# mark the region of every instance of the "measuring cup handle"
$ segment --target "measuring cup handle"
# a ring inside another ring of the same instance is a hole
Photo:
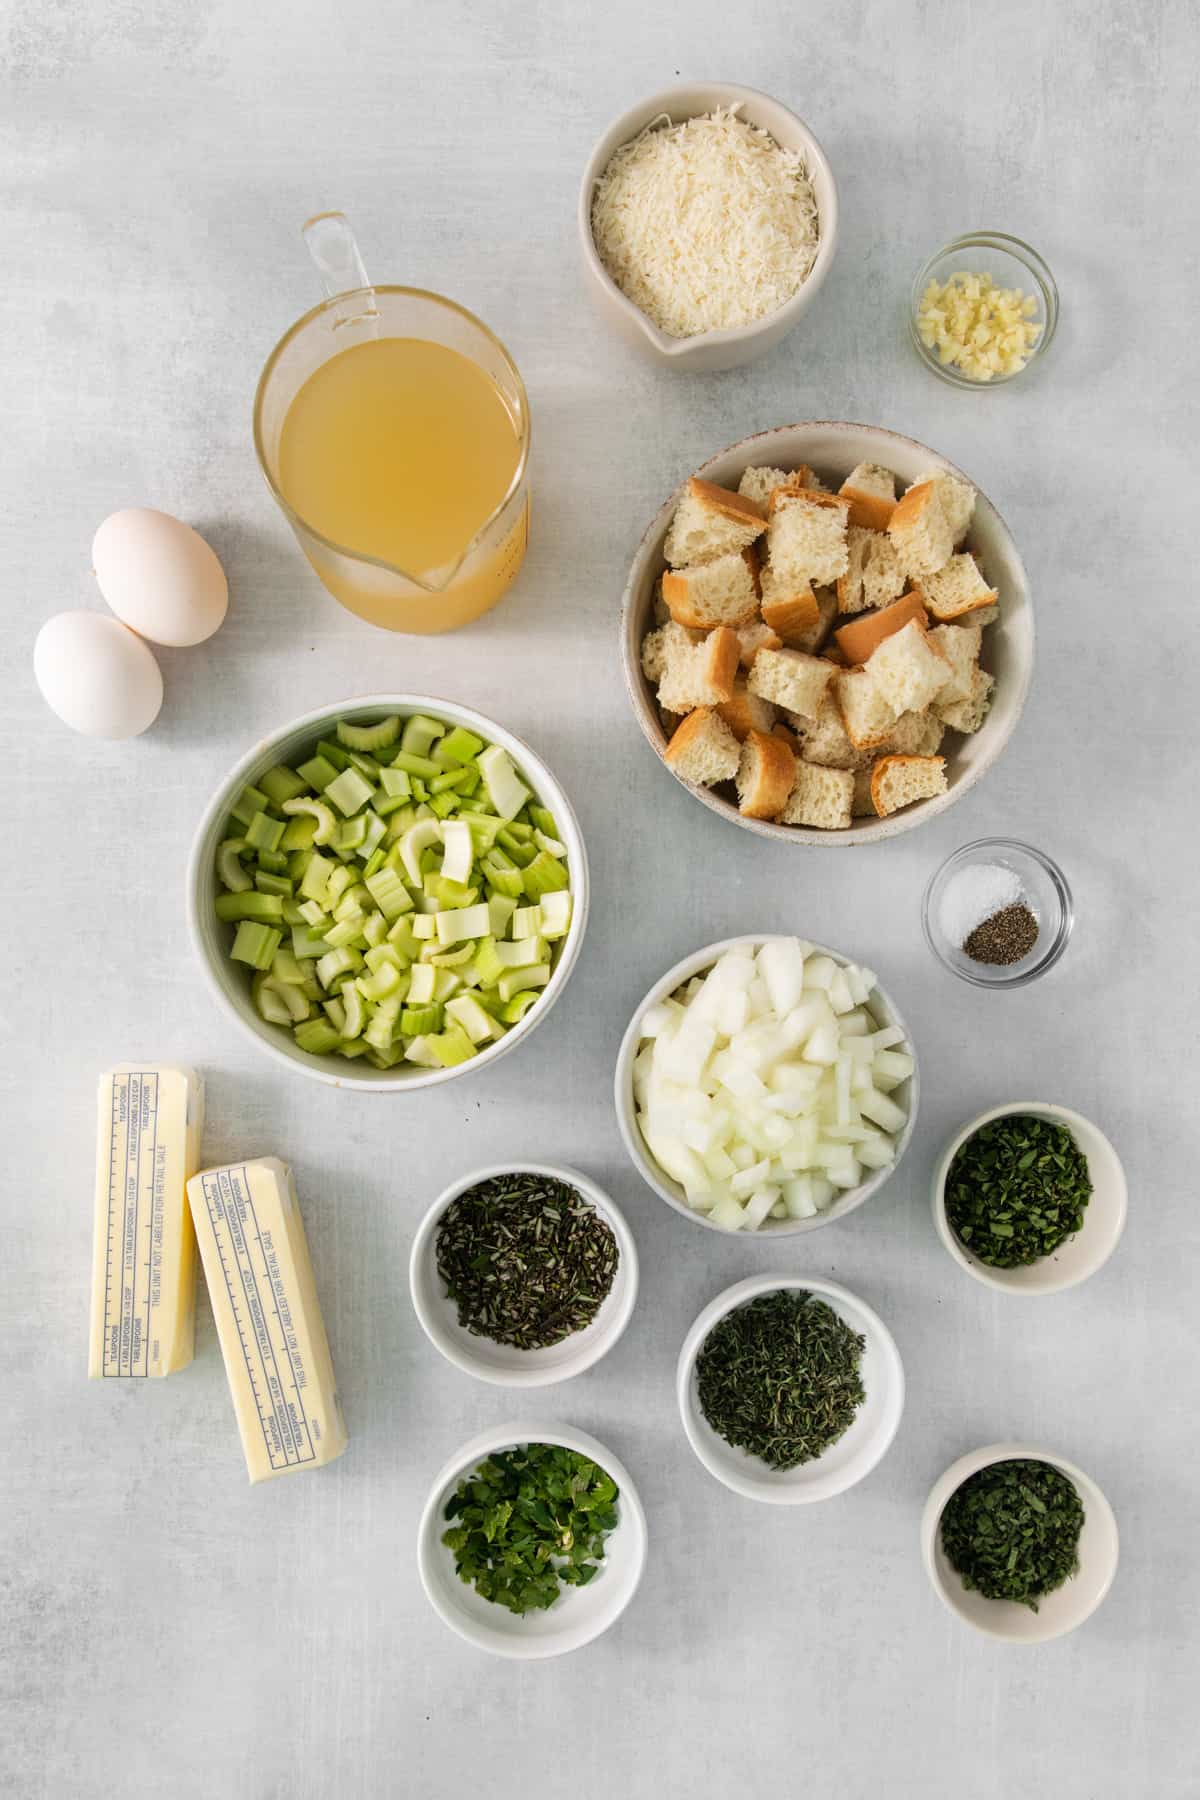
[[[328,297],[333,300],[344,298],[347,305],[336,309],[338,325],[378,317],[374,293],[352,230],[345,215],[339,211],[318,214],[309,219],[302,228],[302,234]]]

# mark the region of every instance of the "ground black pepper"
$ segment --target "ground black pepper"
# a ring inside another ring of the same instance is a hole
[[[1033,949],[1039,934],[1037,918],[1024,903],[1016,903],[1005,907],[980,923],[967,936],[962,946],[964,953],[976,962],[992,965],[1009,965],[1018,962]]]

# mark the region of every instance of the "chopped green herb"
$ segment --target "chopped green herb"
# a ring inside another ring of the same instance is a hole
[[[1051,1254],[1081,1227],[1092,1188],[1087,1160],[1067,1128],[1049,1119],[1013,1114],[982,1126],[956,1153],[947,1176],[945,1192],[946,1217],[963,1246],[986,1265],[1001,1268],[1027,1266]]]
[[[610,1226],[576,1188],[555,1178],[528,1173],[489,1178],[453,1199],[439,1221],[436,1243],[437,1266],[450,1298],[457,1303],[459,1324],[473,1333],[526,1351],[553,1345],[590,1325],[610,1290],[618,1264],[618,1249]]]
[[[493,1454],[461,1482],[443,1510],[445,1519],[452,1522],[441,1541],[453,1552],[457,1575],[486,1599],[519,1615],[553,1606],[563,1586],[584,1586],[594,1579],[604,1559],[604,1540],[618,1524],[616,1483],[591,1460],[562,1446],[533,1443]]]
[[[943,1510],[940,1525],[943,1552],[968,1589],[977,1591],[986,1598],[1014,1601],[1037,1611],[1039,1598],[1059,1587],[1078,1570],[1077,1546],[1085,1514],[1075,1486],[1061,1471],[1037,1460],[1011,1460],[990,1465],[974,1473],[957,1489]]]
[[[698,1398],[706,1420],[722,1437],[778,1470],[790,1469],[817,1458],[848,1429],[865,1394],[858,1367],[866,1342],[826,1303],[804,1290],[782,1290],[755,1298],[730,1312],[708,1333],[697,1359]]]

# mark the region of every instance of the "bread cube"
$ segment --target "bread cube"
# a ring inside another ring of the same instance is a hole
[[[923,711],[936,699],[951,673],[945,657],[931,644],[929,634],[913,620],[898,632],[884,639],[873,652],[865,667],[876,687],[891,705],[896,716],[907,711]]]
[[[879,532],[886,531],[896,504],[895,476],[891,472],[879,465],[864,462],[855,467],[839,489],[839,494],[850,502],[850,526]]]
[[[888,527],[888,534],[904,573],[914,578],[930,574],[944,566],[954,552],[954,538],[951,526],[944,513],[935,481],[928,480],[909,488],[896,507]]]
[[[689,713],[675,731],[664,753],[666,762],[686,780],[699,785],[711,785],[732,779],[737,772],[741,747],[729,727],[714,710],[702,706]]]
[[[939,621],[953,621],[972,612],[993,607],[998,597],[996,591],[989,586],[973,557],[965,553],[956,553],[935,572],[920,577],[917,585],[930,614]]]
[[[776,488],[769,501],[767,531],[767,555],[775,580],[799,593],[813,584],[829,584],[845,573],[848,564],[847,531],[849,503],[840,497],[806,489]]]
[[[822,767],[802,761],[796,767],[794,784],[780,817],[780,822],[831,830],[847,829],[851,826],[855,776],[852,772]]]
[[[881,819],[919,800],[943,793],[947,790],[944,758],[890,755],[882,758],[875,764],[871,781],[871,798],[875,810]]]
[[[758,615],[757,572],[753,552],[748,550],[718,556],[708,562],[667,572],[662,579],[662,597],[673,619],[687,628],[709,630],[721,625],[736,627],[748,624]]]
[[[875,749],[886,744],[891,730],[898,716],[897,710],[880,691],[866,668],[856,668],[837,673],[835,677],[834,692],[847,736],[856,749]]]
[[[757,502],[696,477],[691,477],[687,482],[668,531],[664,546],[664,558],[674,568],[682,568],[742,550],[761,536],[765,529],[765,511]]]
[[[795,650],[783,649],[778,651],[760,650],[749,676],[749,685],[751,692],[788,710],[814,718],[835,671],[828,661]]]
[[[796,759],[790,747],[778,737],[752,730],[742,749],[736,779],[740,812],[748,818],[774,819],[787,803],[795,775]]]

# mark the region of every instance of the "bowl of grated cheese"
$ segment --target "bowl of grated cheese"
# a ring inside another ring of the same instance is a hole
[[[828,159],[805,123],[777,101],[755,90],[726,84],[687,84],[653,94],[617,119],[598,141],[584,170],[577,217],[584,260],[600,307],[624,337],[659,361],[687,371],[714,371],[743,365],[775,346],[795,326],[815,297],[832,262],[837,240],[837,191]]]

